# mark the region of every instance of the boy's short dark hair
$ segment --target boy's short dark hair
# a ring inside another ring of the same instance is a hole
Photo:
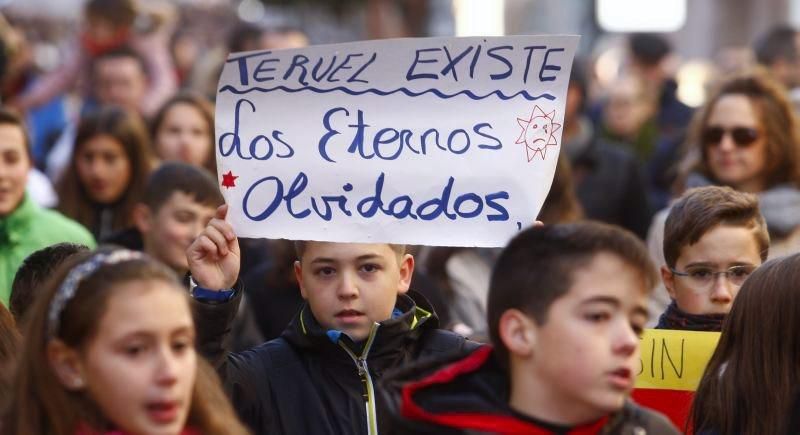
[[[149,78],[149,72],[145,58],[136,50],[132,47],[128,45],[123,45],[98,55],[92,62],[93,67],[92,74],[96,74],[94,69],[96,65],[104,60],[113,59],[121,59],[128,58],[134,60],[137,64],[146,78]]]
[[[763,261],[767,259],[770,240],[765,220],[760,212],[758,199],[755,195],[738,191],[726,186],[707,186],[688,190],[672,206],[665,224],[663,246],[664,256],[668,267],[674,268],[683,248],[698,242],[701,237],[709,231],[719,225],[740,226],[752,229]]]
[[[641,290],[648,293],[657,284],[658,276],[647,249],[637,236],[623,228],[596,222],[586,221],[529,228],[514,237],[500,255],[492,274],[488,299],[488,317],[489,333],[500,363],[506,365],[508,361],[508,351],[499,336],[499,321],[503,313],[510,309],[517,309],[531,316],[538,325],[546,324],[549,310],[552,304],[567,293],[573,285],[575,272],[584,267],[599,253],[613,254],[640,272],[645,280],[646,287]]]
[[[651,33],[634,33],[629,38],[629,46],[632,54],[636,61],[646,66],[657,66],[665,57],[671,53],[672,49],[670,43],[663,36]]]
[[[305,253],[307,241],[294,241],[294,246],[296,255],[298,260],[301,260],[304,253]],[[406,245],[402,244],[388,244],[390,247],[396,254],[399,257],[403,256],[406,252]]]
[[[166,162],[152,172],[147,181],[142,201],[153,213],[157,212],[171,197],[176,192],[181,192],[190,196],[198,203],[216,208],[224,203],[224,199],[218,188],[215,178],[204,168],[181,162]]]
[[[771,29],[757,40],[754,47],[755,56],[758,63],[763,65],[770,66],[780,60],[791,62],[797,61],[800,56],[796,43],[797,31],[789,25],[779,25]]]
[[[134,23],[137,13],[134,0],[89,0],[85,6],[85,13],[87,17],[100,18],[107,20],[115,26],[120,27],[131,27]]]
[[[32,253],[22,262],[15,275],[12,285],[9,303],[9,309],[18,321],[22,319],[33,302],[36,293],[65,260],[78,253],[89,251],[86,245],[65,242],[52,245],[38,250]]]

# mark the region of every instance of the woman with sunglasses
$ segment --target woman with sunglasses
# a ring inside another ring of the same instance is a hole
[[[800,244],[800,129],[785,89],[763,71],[757,70],[736,75],[722,81],[703,106],[696,113],[688,132],[685,156],[679,167],[679,174],[674,191],[676,198],[690,188],[711,185],[729,186],[736,190],[756,194],[770,234],[770,255],[774,257],[797,251]],[[657,264],[665,264],[663,249],[664,224],[669,210],[664,210],[656,215],[648,235],[648,244],[652,255]],[[656,290],[651,306],[652,312],[661,312],[669,302],[666,291]]]

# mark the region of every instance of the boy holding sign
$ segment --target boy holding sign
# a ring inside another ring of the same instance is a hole
[[[238,241],[230,224],[225,221],[228,206],[223,206],[187,252],[191,272],[198,285],[193,292],[196,303],[199,349],[218,367],[241,419],[257,433],[282,434],[376,434],[380,416],[376,410],[375,382],[387,371],[423,357],[475,347],[461,336],[438,329],[437,318],[423,297],[408,295],[415,262],[402,245],[317,242],[299,242],[295,272],[306,304],[291,322],[281,337],[245,352],[232,355],[224,346],[242,294],[237,282],[241,259]]]
[[[489,293],[488,318],[493,347],[489,346],[405,369],[384,379],[385,397],[398,418],[381,433],[430,433],[573,434],[620,433],[672,434],[677,432],[664,418],[627,401],[639,363],[639,337],[647,320],[646,298],[656,279],[656,273],[644,246],[632,233],[600,223],[576,223],[529,229],[516,236],[501,254],[493,274]]]
[[[722,323],[745,279],[767,258],[769,249],[769,237],[765,221],[759,210],[758,198],[754,195],[736,191],[728,187],[709,186],[689,190],[673,205],[666,221],[664,233],[664,255],[667,264],[661,267],[661,275],[672,302],[661,316],[656,329],[668,329],[721,332]]]

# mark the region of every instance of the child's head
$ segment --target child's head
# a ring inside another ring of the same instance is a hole
[[[18,322],[22,320],[34,301],[35,296],[41,291],[43,286],[56,270],[68,259],[73,255],[90,250],[87,246],[73,243],[63,242],[40,249],[28,255],[17,270],[13,282],[9,302],[9,309]]]
[[[87,35],[96,45],[106,45],[113,42],[128,31],[133,26],[137,13],[134,0],[90,0],[85,3],[84,12]]]
[[[305,241],[296,243],[298,260],[295,264],[295,273],[303,297],[307,301],[316,320],[324,327],[341,331],[348,334],[355,342],[367,338],[373,323],[390,319],[398,296],[408,291],[414,267],[414,258],[409,254],[405,254],[405,245],[341,243]]]
[[[535,394],[548,400],[559,415],[538,416],[571,423],[585,422],[621,408],[633,385],[638,363],[640,333],[648,319],[646,300],[658,277],[645,246],[635,235],[618,227],[592,222],[582,222],[531,228],[518,234],[503,251],[492,274],[488,299],[488,318],[490,335],[500,363],[509,369],[512,388],[536,389]]]
[[[135,224],[142,235],[145,252],[163,262],[181,275],[189,269],[185,251],[214,216],[216,208],[225,202],[218,188],[216,180],[204,169],[183,163],[172,162],[164,164],[149,176],[142,201],[136,208],[134,215]]]
[[[210,102],[202,96],[188,93],[177,95],[166,102],[156,114],[152,123],[152,135],[154,148],[158,157],[167,161],[181,161],[205,168],[216,173],[216,166],[214,148],[214,129],[213,108]]]
[[[121,46],[100,55],[93,60],[92,69],[92,92],[101,105],[116,105],[132,111],[140,110],[148,88],[148,72],[144,58],[135,50],[127,46]]]
[[[786,257],[770,260],[756,270],[743,285],[724,323],[718,344],[706,368],[695,397],[692,415],[695,432],[766,434],[771,433],[789,433],[787,425],[797,398],[797,386],[800,381],[798,366],[800,359],[800,336],[796,332],[800,327],[800,291],[796,288],[800,278],[800,253]]]
[[[110,106],[82,119],[78,127],[72,159],[59,186],[60,208],[68,215],[88,227],[93,227],[95,222],[96,205],[111,207],[119,211],[114,217],[114,228],[119,229],[130,226],[133,207],[140,198],[152,164],[152,160],[147,133],[141,118],[133,112]]]
[[[0,107],[0,217],[8,216],[19,206],[25,195],[28,173],[32,166],[32,155],[28,145],[27,133],[24,123],[20,117],[7,109]]]
[[[133,251],[120,250],[78,254],[62,266],[36,301],[25,330],[26,341],[14,390],[15,400],[3,420],[10,433],[41,433],[74,434],[80,426],[88,426],[92,432],[114,429],[127,433],[178,434],[187,424],[192,426],[208,424],[210,412],[227,412],[226,408],[210,411],[203,397],[210,393],[199,389],[198,360],[194,346],[195,331],[187,293],[180,285],[175,274],[159,263]]]
[[[706,314],[727,313],[740,287],[749,274],[767,258],[770,241],[765,221],[758,208],[758,200],[755,195],[739,192],[727,187],[710,186],[688,190],[672,207],[665,224],[663,248],[666,264],[660,268],[665,287],[680,309],[689,314]],[[727,270],[727,276],[719,274]]]

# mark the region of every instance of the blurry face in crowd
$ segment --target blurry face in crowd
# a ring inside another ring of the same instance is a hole
[[[101,104],[110,105],[117,105],[130,110],[138,111],[147,87],[147,77],[140,64],[134,57],[117,57],[101,58],[96,61],[94,68],[94,84],[95,94]]]
[[[101,135],[90,138],[78,150],[75,157],[76,170],[81,184],[92,201],[102,204],[112,204],[121,198],[128,188],[132,175],[132,167],[122,144],[111,136]]]
[[[184,274],[188,269],[188,262],[186,256],[186,251],[189,246],[202,231],[215,214],[215,207],[196,202],[193,197],[183,192],[176,191],[161,206],[158,210],[154,211],[142,205],[141,211],[142,215],[137,217],[136,224],[143,237],[145,251],[150,255],[160,260],[180,274]]]
[[[156,151],[162,159],[170,161],[180,161],[202,167],[210,157],[213,150],[212,134],[206,121],[199,109],[189,104],[179,103],[172,106],[167,112],[156,134],[155,141]]]
[[[661,269],[662,278],[668,292],[679,308],[688,314],[709,314],[728,313],[743,281],[761,262],[758,244],[753,229],[737,226],[718,225],[707,232],[694,244],[682,247],[674,269],[680,273],[688,273],[689,276],[677,276],[664,265]],[[714,273],[731,270],[729,276]]]
[[[301,260],[295,263],[295,271],[303,298],[307,300],[315,318],[322,326],[347,333],[354,341],[361,341],[368,337],[373,323],[389,319],[395,306],[398,294],[407,292],[413,272],[414,261],[411,255],[405,254],[401,257],[387,244],[368,244],[317,242],[307,242],[305,251]]]
[[[703,144],[710,171],[719,182],[745,192],[757,193],[764,189],[764,172],[766,165],[766,133],[761,128],[756,108],[747,96],[740,94],[731,94],[720,97],[711,112],[706,125]],[[707,133],[715,129],[724,131],[721,137]]]
[[[615,85],[611,87],[608,101],[604,111],[605,126],[613,133],[622,136],[631,137],[636,134],[652,112],[649,101],[645,94],[643,86],[634,78],[622,78]]]
[[[568,424],[584,423],[621,409],[633,386],[639,363],[639,337],[648,319],[645,277],[642,273],[612,253],[597,253],[589,264],[573,272],[573,282],[568,292],[553,302],[547,314],[546,321],[542,324],[516,310],[508,310],[501,318],[501,337],[509,350],[514,388],[535,388],[537,394],[548,398],[537,417]],[[502,331],[510,313],[523,318],[517,334],[505,335]],[[512,407],[517,392],[512,392]]]
[[[9,124],[0,124],[0,217],[7,216],[13,212],[21,202],[24,196],[31,163],[26,148],[24,134],[18,126]]]
[[[140,280],[122,284],[116,289],[98,326],[96,335],[78,358],[78,372],[83,378],[83,388],[108,419],[122,432],[134,434],[179,434],[185,425],[191,403],[197,367],[194,339],[195,335],[192,317],[185,295],[175,285],[159,280]]]

